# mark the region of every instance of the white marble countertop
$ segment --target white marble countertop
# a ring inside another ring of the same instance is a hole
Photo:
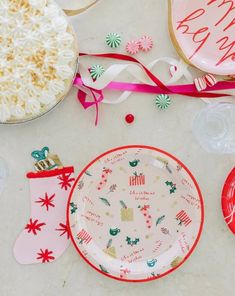
[[[66,295],[102,296],[173,295],[177,296],[196,295],[212,296],[234,295],[235,263],[234,251],[235,247],[234,237],[228,230],[221,213],[220,198],[221,191],[225,178],[234,165],[235,156],[220,156],[206,153],[199,146],[192,134],[192,120],[205,103],[197,99],[178,97],[173,98],[173,103],[170,109],[161,113],[154,106],[154,96],[142,94],[132,95],[127,102],[116,106],[102,105],[100,109],[100,125],[94,128],[94,109],[84,111],[76,99],[76,91],[74,88],[64,102],[48,115],[31,123],[17,126],[0,126],[0,156],[7,161],[9,168],[9,177],[6,189],[0,197],[0,231],[1,235],[0,250],[0,296],[27,296],[32,295],[43,296]],[[144,284],[130,284],[113,281],[99,274],[92,269],[81,259],[72,245],[61,258],[52,264],[25,266],[19,265],[13,257],[12,250],[15,240],[29,218],[30,210],[28,181],[25,177],[26,172],[32,169],[31,151],[48,144],[52,151],[58,153],[65,165],[74,165],[77,172],[96,156],[110,148],[129,144],[142,144],[155,146],[170,152],[183,161],[194,174],[201,188],[205,202],[205,224],[201,239],[195,251],[188,261],[178,270],[170,275],[159,280]],[[78,36],[80,51],[99,52],[105,51],[104,38],[108,32],[120,32],[124,42],[147,33],[154,38],[155,46],[151,53],[139,55],[138,58],[147,63],[157,57],[166,56],[178,57],[168,37],[167,24],[167,0],[103,0],[85,13],[72,19]],[[126,126],[123,118],[128,112],[135,114],[136,120],[132,126]]]

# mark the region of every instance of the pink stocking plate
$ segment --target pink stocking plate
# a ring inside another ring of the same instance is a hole
[[[222,194],[222,208],[225,220],[228,226],[233,233],[234,235],[235,233],[235,168],[234,168],[229,175],[224,185],[223,191]]]
[[[133,282],[140,282],[154,280],[171,272],[181,265],[190,255],[196,246],[202,230],[204,215],[203,202],[199,187],[189,170],[179,161],[169,154],[156,148],[136,145],[117,148],[103,154],[91,162],[80,174],[71,192],[67,211],[70,230],[73,244],[83,259],[95,269],[105,275],[114,279]]]
[[[221,75],[231,75],[235,74],[235,43],[234,39],[235,33],[235,0],[230,0],[169,0],[169,20],[171,36],[178,52],[189,62],[198,68],[206,72]]]

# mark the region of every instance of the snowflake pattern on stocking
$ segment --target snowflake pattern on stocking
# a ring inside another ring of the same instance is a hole
[[[46,225],[46,223],[42,222],[44,223],[38,223],[38,220],[37,219],[33,221],[30,217],[29,223],[25,226],[26,231],[27,229],[29,234],[30,233],[32,232],[35,235],[37,235],[37,231],[41,231],[41,227]]]
[[[69,188],[71,188],[72,185],[71,182],[72,184],[75,180],[76,179],[71,177],[72,173],[65,174],[65,173],[63,174],[56,179],[59,179],[60,180],[59,184],[61,187],[62,190],[63,188],[66,192]]]
[[[54,230],[61,232],[60,235],[61,236],[65,235],[66,233],[67,235],[67,239],[71,238],[70,237],[69,229],[68,225],[61,223],[60,222],[59,227],[61,227]]]
[[[37,203],[41,203],[41,207],[44,207],[45,205],[47,212],[49,209],[49,207],[55,207],[54,203],[53,205],[53,200],[55,196],[55,194],[53,194],[53,195],[49,197],[47,193],[45,193],[45,197],[43,198],[38,198],[40,199],[34,202]]]
[[[64,168],[48,171],[34,172],[30,172],[26,175],[29,180],[31,205],[31,213],[27,223],[25,223],[23,230],[18,237],[14,246],[13,252],[16,259],[20,264],[34,264],[47,263],[57,259],[63,254],[70,244],[70,232],[67,225],[66,208],[68,201],[70,190],[68,188],[72,186],[74,167],[62,167]],[[75,214],[77,210],[77,205],[74,203],[72,208]]]
[[[55,258],[53,255],[52,257],[53,251],[48,251],[50,250],[46,249],[43,251],[41,248],[39,253],[36,254],[38,255],[37,260],[42,260],[41,263],[48,263],[54,260]]]

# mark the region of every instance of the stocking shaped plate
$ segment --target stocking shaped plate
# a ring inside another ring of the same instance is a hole
[[[142,281],[149,281],[163,276],[174,270],[179,266],[190,256],[198,241],[201,233],[203,222],[203,203],[200,191],[196,182],[189,170],[179,161],[167,153],[152,147],[142,146],[129,146],[118,148],[101,155],[89,164],[80,174],[71,192],[68,208],[68,219],[73,243],[77,250],[84,259],[88,263],[95,269],[105,275],[118,280],[137,282]]]
[[[227,224],[231,231],[235,234],[235,167],[229,175],[225,183],[222,194],[222,208],[225,220]]]
[[[53,0],[1,0],[0,3],[0,108],[0,123],[14,123],[23,122],[37,117],[45,113],[53,107],[66,95],[70,88],[76,71],[77,59],[77,48],[73,30],[69,24],[64,13]]]
[[[198,0],[194,1],[182,0],[169,0],[169,24],[170,32],[174,45],[181,56],[189,63],[206,72],[221,75],[231,75],[235,74],[235,42],[234,38],[235,34],[235,0],[228,1],[218,0]]]

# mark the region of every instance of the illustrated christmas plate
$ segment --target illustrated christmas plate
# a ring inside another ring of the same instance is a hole
[[[222,194],[222,208],[225,220],[228,226],[235,235],[235,168],[234,168],[229,175],[225,183]]]
[[[169,4],[169,23],[170,33],[174,44],[180,55],[189,63],[206,72],[221,75],[231,75],[235,74],[235,53],[234,46],[235,24],[235,1],[211,0],[199,0],[195,1],[181,0],[168,0]]]
[[[204,214],[202,197],[198,185],[189,170],[177,159],[165,152],[152,147],[142,146],[137,145],[118,148],[107,152],[92,161],[80,174],[71,192],[68,208],[68,219],[73,243],[77,250],[84,259],[88,263],[95,269],[105,275],[118,280],[137,282],[154,280],[165,275],[174,270],[188,258],[194,249],[199,239],[202,229]]]

